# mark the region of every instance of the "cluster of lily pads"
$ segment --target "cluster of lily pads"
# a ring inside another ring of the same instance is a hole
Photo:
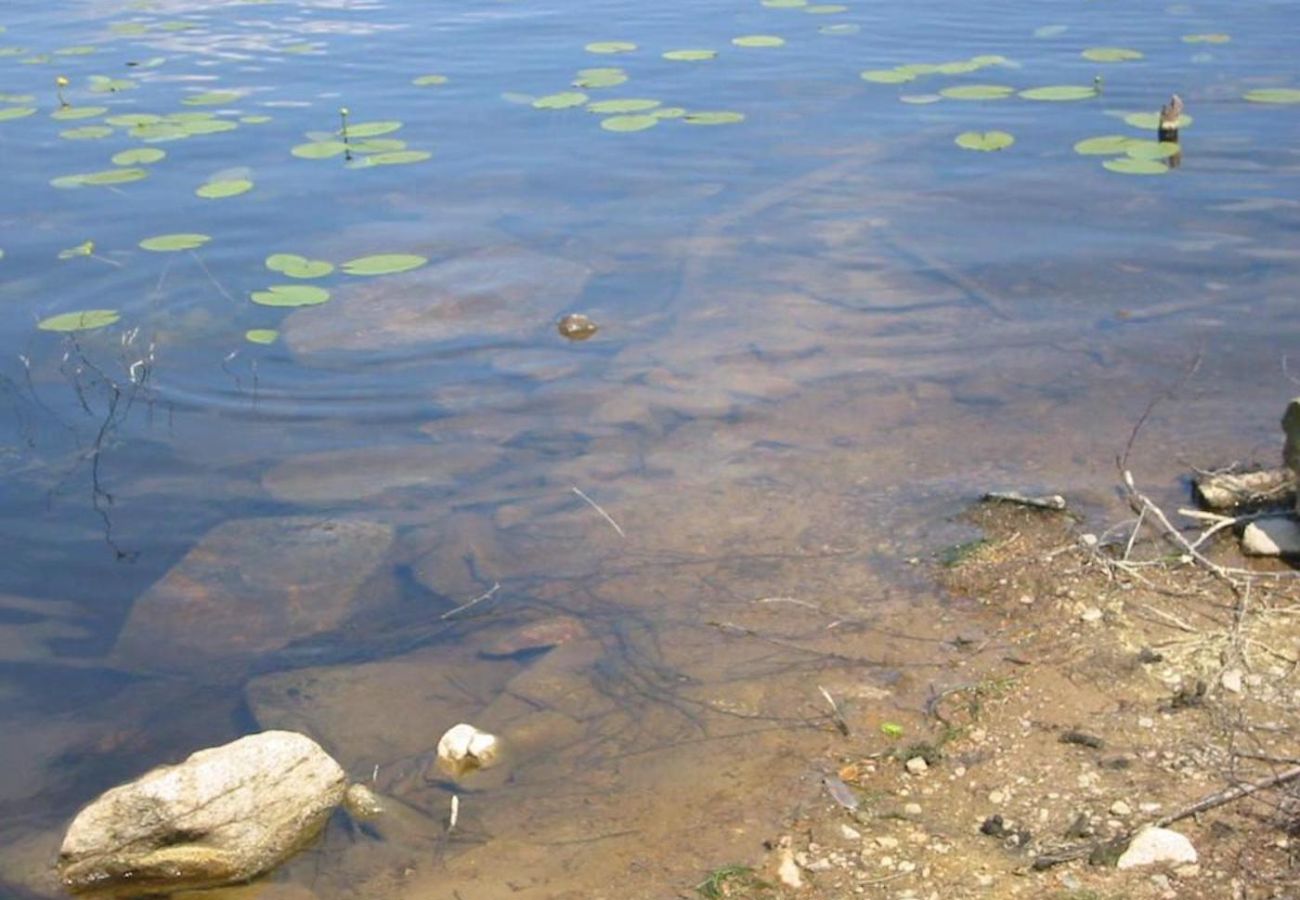
[[[386,137],[403,128],[402,121],[391,120],[348,123],[344,115],[344,127],[334,132],[312,131],[305,134],[307,142],[294,146],[290,152],[297,158],[316,160],[344,157],[349,168],[362,168],[376,166],[410,164],[424,161],[433,157],[430,151],[409,148],[404,140]]]

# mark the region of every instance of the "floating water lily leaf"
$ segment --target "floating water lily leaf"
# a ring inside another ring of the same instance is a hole
[[[80,184],[102,186],[122,184],[140,180],[148,177],[148,171],[140,168],[119,168],[70,177],[79,179]]]
[[[771,8],[799,8],[807,5],[808,0],[760,0],[763,6]]]
[[[658,119],[673,119],[682,118],[688,115],[688,110],[682,107],[661,107],[654,110],[649,114]]]
[[[346,132],[349,138],[360,138],[375,137],[397,131],[404,125],[401,121],[390,120],[386,121],[364,122],[348,125]]]
[[[373,154],[365,157],[366,164],[375,166],[411,164],[424,161],[432,158],[432,153],[428,151],[410,150],[402,150]]]
[[[73,332],[96,329],[111,325],[120,320],[120,314],[117,310],[103,309],[89,309],[56,315],[42,320],[37,325],[38,329],[54,332]]]
[[[244,336],[245,340],[251,343],[262,345],[268,345],[273,343],[279,338],[279,332],[274,329],[250,329],[245,332]]]
[[[30,107],[7,107],[5,108],[0,108],[0,121],[5,121],[12,120],[29,116],[37,112],[36,108]]]
[[[1133,159],[1160,160],[1171,158],[1180,152],[1179,144],[1175,142],[1166,142],[1132,139],[1125,146],[1124,151],[1126,155]]]
[[[589,43],[585,46],[585,50],[592,53],[601,54],[613,54],[631,52],[637,49],[637,45],[635,43],[623,41],[606,41]]]
[[[112,78],[100,75],[93,75],[88,78],[90,91],[96,93],[114,93],[133,89],[139,86],[136,81],[129,79]]]
[[[62,121],[77,120],[92,118],[107,112],[108,107],[98,106],[66,106],[54,111],[51,115],[53,119]]]
[[[737,37],[732,39],[732,44],[739,47],[754,48],[779,47],[785,45],[785,40],[779,36],[771,35],[748,35]]]
[[[839,36],[853,35],[860,32],[861,26],[854,24],[845,23],[837,24],[825,25],[819,28],[819,32],[826,35]]]
[[[272,117],[268,115],[259,115],[251,115],[241,116],[238,120],[240,123],[254,125],[267,123],[272,121]]]
[[[397,139],[377,138],[353,142],[349,143],[351,148],[357,154],[380,153],[388,153],[407,149],[407,142]]]
[[[334,265],[325,260],[313,260],[294,254],[285,254],[281,253],[268,256],[264,262],[267,268],[293,278],[308,279],[323,277],[334,271]]]
[[[962,85],[945,88],[938,92],[943,96],[951,99],[966,100],[993,100],[1006,98],[1014,92],[1013,88],[1005,86],[995,85],[976,84],[974,85]]]
[[[94,54],[98,51],[97,47],[89,45],[77,45],[54,50],[54,55],[65,56],[81,56]]]
[[[244,95],[240,92],[227,90],[216,90],[189,95],[181,101],[186,105],[196,106],[209,105],[223,105],[237,102]]]
[[[27,65],[36,65],[49,63],[51,61],[51,57],[46,54],[38,54],[22,59],[20,62]]]
[[[0,92],[0,102],[16,104],[29,104],[36,101],[35,95],[29,94],[6,93]]]
[[[915,74],[897,69],[864,70],[860,76],[863,80],[876,83],[891,84],[909,82],[916,79]]]
[[[121,22],[110,24],[109,29],[112,33],[120,35],[135,36],[141,35],[147,33],[148,29],[148,25],[144,23],[134,22]]]
[[[80,257],[87,257],[92,255],[94,250],[94,242],[89,240],[77,246],[63,250],[58,253],[58,259],[63,260]]]
[[[1064,33],[1069,29],[1067,25],[1053,25],[1041,26],[1033,30],[1033,36],[1037,38],[1048,38],[1058,36]]]
[[[804,7],[803,11],[808,14],[821,15],[839,14],[848,10],[848,6],[839,4],[817,4]]]
[[[943,99],[939,94],[910,94],[908,95],[900,95],[898,99],[902,102],[917,105],[924,105],[939,102]]]
[[[1082,140],[1076,143],[1073,148],[1076,153],[1083,155],[1119,155],[1125,153],[1126,145],[1134,139],[1123,135],[1105,135]]]
[[[1024,99],[1040,101],[1072,101],[1088,99],[1097,96],[1096,87],[1081,85],[1054,85],[1023,90],[1018,95]]]
[[[117,127],[134,128],[159,123],[163,121],[162,117],[155,114],[137,113],[133,114],[120,114],[105,118],[106,123]]]
[[[641,112],[653,109],[662,105],[661,101],[649,99],[631,98],[622,98],[591,102],[587,107],[589,111],[598,114],[621,114]]]
[[[984,132],[970,131],[962,133],[955,138],[955,143],[964,149],[989,152],[1001,150],[1011,146],[1014,142],[1014,137],[1009,133],[997,130]]]
[[[1121,157],[1107,160],[1102,164],[1108,170],[1124,174],[1143,175],[1164,175],[1170,170],[1165,163],[1155,160]]]
[[[223,180],[211,181],[199,187],[195,192],[197,196],[207,199],[221,199],[236,196],[250,191],[253,187],[253,182],[246,179]]]
[[[746,117],[742,113],[730,111],[701,111],[699,112],[689,112],[682,120],[688,124],[706,126],[742,123]]]
[[[110,136],[113,132],[112,127],[101,125],[93,125],[64,130],[59,133],[60,138],[70,140],[82,140],[101,139]]]
[[[1248,91],[1243,97],[1248,101],[1257,103],[1280,104],[1293,104],[1300,103],[1300,89],[1290,88],[1266,88]]]
[[[1160,126],[1160,117],[1158,113],[1131,113],[1123,116],[1123,120],[1132,127],[1150,131],[1157,130]],[[1192,117],[1185,114],[1180,116],[1176,126],[1181,130],[1191,125],[1193,121]]]
[[[934,71],[940,74],[964,74],[976,71],[983,66],[971,60],[964,61],[954,61],[940,64],[934,67]]]
[[[588,102],[588,97],[585,93],[577,92],[563,92],[539,97],[530,104],[536,109],[565,109],[583,105]]]
[[[660,119],[653,115],[615,115],[601,120],[601,127],[606,130],[616,132],[632,132],[644,130],[653,127],[659,123]]]
[[[250,299],[260,305],[275,307],[297,307],[318,305],[327,302],[330,298],[330,292],[320,287],[294,284],[296,285],[273,285],[262,291],[251,292]]]
[[[1231,38],[1228,34],[1218,33],[1204,33],[1200,34],[1190,34],[1182,36],[1182,42],[1190,44],[1204,43],[1217,44],[1221,44],[1229,42]]]
[[[341,141],[331,141],[315,141],[295,146],[290,151],[292,155],[305,159],[324,159],[343,154],[349,148]]]
[[[412,84],[418,86],[432,86],[445,84],[449,80],[447,76],[438,74],[427,74],[413,78]]]
[[[207,243],[212,239],[209,235],[197,233],[175,233],[151,237],[140,241],[139,246],[143,249],[154,252],[175,252],[195,249]]]
[[[380,254],[353,259],[342,264],[340,268],[345,272],[352,275],[372,276],[399,273],[419,268],[428,262],[426,257],[410,254]]]
[[[590,89],[620,85],[628,80],[628,76],[623,69],[615,67],[604,67],[600,68],[589,68],[580,70],[572,84],[576,87],[586,88]]]
[[[1081,54],[1086,59],[1096,62],[1119,62],[1143,59],[1143,54],[1137,50],[1115,47],[1094,47],[1083,50]]]
[[[219,133],[237,130],[238,126],[236,122],[226,120],[209,119],[205,120],[181,120],[175,124],[186,136],[190,136]]]
[[[182,124],[170,122],[159,122],[139,126],[132,128],[130,133],[132,137],[147,142],[159,142],[189,138],[190,134]]]
[[[664,59],[675,61],[702,61],[714,59],[717,55],[717,51],[708,49],[681,49],[677,50],[671,50],[662,54]]]

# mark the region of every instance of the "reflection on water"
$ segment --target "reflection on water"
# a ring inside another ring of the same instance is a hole
[[[959,663],[951,641],[963,623],[910,564],[969,536],[950,516],[984,489],[1059,490],[1092,514],[1107,513],[1114,458],[1140,411],[1200,356],[1199,376],[1149,421],[1135,457],[1147,483],[1175,486],[1184,445],[1199,459],[1270,456],[1297,293],[1295,116],[1242,101],[1245,90],[1296,83],[1280,41],[1296,14],[1271,6],[1138,11],[878,5],[824,17],[747,2],[644,9],[625,4],[484,3],[449,12],[410,2],[159,3],[11,4],[0,19],[0,106],[39,110],[1,122],[7,196],[0,218],[0,370],[4,556],[0,576],[0,882],[48,892],[46,866],[68,816],[99,791],[158,763],[259,728],[301,729],[392,799],[393,815],[365,829],[342,822],[274,878],[321,897],[512,896],[659,896],[723,862],[752,859],[842,745],[818,688],[840,697],[856,739],[918,713],[930,684]],[[59,191],[50,179],[104,169],[111,154],[140,144],[125,125],[103,140],[61,139],[52,79],[66,72],[72,108],[107,105],[101,116],[203,110],[180,101],[201,91],[235,90],[211,115],[236,127],[155,144],[168,152],[140,182]],[[1178,171],[1146,178],[1109,172],[1073,144],[1127,128],[1118,114],[1155,109],[1176,89],[1192,114]],[[521,100],[567,90],[579,68],[623,68],[628,82],[589,93],[744,115],[744,122],[701,127],[667,117],[640,132],[610,133],[585,109],[540,110]],[[327,275],[328,303],[295,309],[259,307],[247,295],[286,280],[262,265],[271,252],[339,262],[382,252],[423,255],[428,266],[376,278]],[[303,140],[327,140],[345,103],[353,121],[401,121],[388,137],[435,150],[430,162],[357,168],[289,154]],[[900,100],[954,83],[1091,84],[1099,65],[1079,55],[1090,46],[1136,47],[1143,59],[1106,65],[1103,95],[1080,102]],[[439,734],[462,720],[503,735],[506,762],[454,786],[427,765]],[[913,84],[866,83],[859,71],[987,54],[1008,62]],[[58,312],[117,309],[118,325],[64,336],[33,327]],[[256,188],[223,201],[193,196],[212,173],[239,166]],[[991,154],[958,149],[955,134],[994,128],[1016,133],[1014,146]],[[193,231],[213,238],[193,252],[140,251],[144,237]],[[566,342],[555,325],[573,312],[600,323],[591,341]],[[717,48],[707,62],[662,60],[665,50]],[[93,74],[129,77],[133,86],[95,95]],[[781,35],[783,47],[735,47],[744,34]],[[638,47],[609,57],[582,47],[617,39]],[[1229,43],[1184,43],[1181,35],[1232,31]],[[453,792],[462,798],[457,830],[444,828]],[[245,341],[248,329],[278,332],[270,345]],[[93,239],[95,257],[57,255]]]

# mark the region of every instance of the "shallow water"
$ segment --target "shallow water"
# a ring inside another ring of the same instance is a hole
[[[0,391],[0,534],[0,810],[3,881],[28,884],[79,804],[146,767],[265,726],[301,728],[409,810],[382,837],[335,822],[319,846],[278,875],[329,896],[420,896],[472,886],[476,896],[660,895],[723,863],[754,858],[836,745],[817,686],[843,697],[859,736],[917,712],[929,685],[944,678],[961,618],[909,565],[970,536],[951,517],[985,488],[1062,491],[1099,522],[1113,516],[1114,461],[1144,409],[1159,397],[1130,458],[1145,485],[1174,496],[1187,466],[1276,457],[1300,283],[1300,107],[1246,102],[1247,90],[1300,85],[1288,41],[1300,15],[1283,3],[1117,8],[1069,4],[857,4],[824,15],[748,2],[667,5],[485,2],[444,9],[418,2],[14,2],[1,14],[0,117],[5,205],[0,210]],[[1188,104],[1179,165],[1162,175],[1121,175],[1071,148],[1097,134],[1144,136],[1120,115],[1154,111],[1175,90]],[[711,127],[667,118],[645,131],[610,133],[590,111],[533,109],[530,99],[569,90],[578,69],[613,66],[630,80],[586,93],[745,116]],[[400,275],[322,277],[330,301],[294,310],[252,304],[249,293],[293,281],[263,266],[271,252],[341,262],[373,253],[419,254],[428,264]],[[462,786],[463,823],[448,837],[441,826],[453,787],[425,774],[424,756],[445,728],[464,719],[499,729],[513,749],[502,767]],[[433,156],[412,164],[357,167],[289,152],[338,128],[343,106],[350,122],[401,121],[389,135]],[[209,111],[236,129],[155,143],[122,125],[98,140],[59,137],[111,115]],[[1092,99],[899,102],[958,84],[1089,85],[1101,74],[1102,92]],[[139,182],[59,189],[50,179],[111,168],[110,155],[142,145],[167,151]],[[873,84],[860,71],[999,55],[977,71]],[[556,617],[581,624],[561,647],[504,656],[491,650]],[[38,329],[50,315],[112,308],[116,324],[68,335]],[[148,253],[140,240],[179,231],[212,237],[194,252]],[[567,312],[588,313],[602,328],[590,342],[566,343],[554,325]],[[215,173],[252,180],[251,192],[215,201],[193,193]],[[960,132],[1010,131],[1016,144],[989,154],[956,147]],[[1098,64],[1079,55],[1097,45],[1136,49],[1142,60]],[[108,107],[86,120],[55,120],[58,75],[71,108]],[[664,50],[716,48],[708,62],[665,61]],[[780,35],[781,47],[734,47],[734,36]],[[115,92],[92,93],[90,75],[130,79]],[[634,41],[629,53],[588,53],[593,41]],[[182,100],[218,89],[238,94],[210,107]],[[277,329],[267,346],[244,339],[248,329]],[[1223,33],[1227,43],[1186,43],[1183,35]]]

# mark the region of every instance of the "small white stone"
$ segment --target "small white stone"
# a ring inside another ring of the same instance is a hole
[[[1103,617],[1103,613],[1101,609],[1097,607],[1089,607],[1080,614],[1081,621],[1088,623],[1094,623],[1100,621]]]
[[[1244,530],[1241,541],[1243,552],[1249,555],[1266,556],[1290,556],[1300,554],[1300,524],[1288,517],[1277,517],[1261,519],[1251,523]]]
[[[882,835],[874,838],[876,845],[882,849],[893,849],[899,847],[899,842],[895,837]]]
[[[821,872],[828,871],[833,868],[831,861],[827,858],[820,858],[809,863],[806,868],[812,872]]]
[[[457,776],[479,768],[485,768],[495,763],[499,750],[499,742],[495,736],[482,731],[469,724],[461,723],[448,730],[439,741],[437,748],[437,757],[439,765],[448,775]]]
[[[991,887],[994,883],[994,877],[990,875],[982,873],[976,873],[975,880],[977,885],[983,888]]]
[[[1128,816],[1132,814],[1132,809],[1129,804],[1122,800],[1117,800],[1110,806],[1109,810],[1112,815],[1123,817]]]
[[[915,863],[910,861],[901,861],[898,866],[898,870],[901,872],[907,873],[914,872],[917,867]]]
[[[1080,536],[1080,541],[1084,546],[1089,548],[1097,546],[1098,542],[1098,538],[1095,534],[1089,533],[1085,533]]]
[[[847,824],[840,824],[840,830],[842,835],[845,839],[853,841],[859,840],[861,837],[861,833]]]
[[[903,810],[904,815],[914,818],[920,816],[922,812],[922,807],[916,803],[909,803],[904,805]]]
[[[799,868],[795,861],[791,848],[787,846],[782,848],[777,872],[778,878],[785,886],[797,890],[802,889],[803,883]]]
[[[988,794],[988,801],[992,804],[999,805],[1005,802],[1006,797],[1003,791],[999,790],[994,790]]]
[[[1035,599],[1032,595],[1024,594],[1018,598],[1018,602],[1026,606],[1035,604]]]
[[[1138,833],[1117,863],[1119,870],[1158,863],[1197,863],[1197,853],[1188,838],[1180,833],[1165,828],[1147,828]]]
[[[1224,689],[1234,693],[1241,693],[1243,686],[1242,682],[1244,673],[1239,669],[1235,668],[1231,668],[1224,671],[1221,676],[1221,683]]]
[[[1145,716],[1138,717],[1137,724],[1143,728],[1154,728],[1155,722],[1153,718]]]
[[[906,761],[905,766],[908,772],[914,775],[920,775],[927,771],[928,765],[923,757],[918,756],[910,758]]]

